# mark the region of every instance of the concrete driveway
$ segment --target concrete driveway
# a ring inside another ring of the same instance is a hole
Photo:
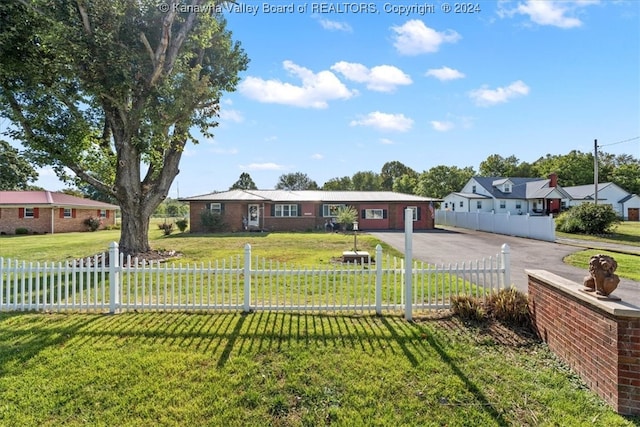
[[[516,288],[524,292],[528,292],[526,269],[543,269],[581,284],[588,270],[570,266],[562,261],[565,256],[583,249],[569,245],[456,228],[438,228],[431,231],[413,232],[413,258],[432,264],[450,263],[474,261],[499,254],[503,243],[509,245],[511,257],[511,279]],[[640,283],[621,278],[621,282],[613,295],[620,297],[624,301],[640,307]],[[404,253],[405,239],[404,232],[385,232],[367,232]]]

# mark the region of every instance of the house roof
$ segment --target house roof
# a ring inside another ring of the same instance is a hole
[[[595,184],[588,184],[586,185],[575,186],[569,187],[565,187],[565,190],[570,194],[571,198],[578,200],[593,200],[595,197]],[[611,182],[607,182],[605,183],[599,183],[598,186],[599,191],[603,190],[610,186],[615,186],[615,184]],[[606,200],[604,197],[603,199],[599,193],[598,200]],[[626,192],[625,190],[620,188],[622,191]]]
[[[490,197],[488,196],[476,193],[471,193],[455,192],[450,194],[469,199],[490,199]]]
[[[560,187],[549,187],[550,179],[512,177],[511,178],[497,177],[485,177],[477,176],[472,178],[495,198],[504,199],[531,199],[554,198],[569,198],[569,195]],[[512,182],[511,192],[505,193],[495,186],[498,186],[508,181]]]
[[[0,206],[11,207],[22,207],[26,206],[41,207],[59,207],[84,208],[90,208],[114,210],[120,210],[119,206],[89,199],[81,198],[59,192],[41,191],[0,191]]]
[[[619,200],[619,203],[625,203],[630,200],[634,198],[640,198],[640,196],[635,194],[630,194],[623,198],[624,199]]]
[[[333,202],[338,203],[361,202],[432,202],[443,201],[440,199],[424,197],[408,194],[386,191],[332,191],[310,190],[295,191],[281,190],[231,190],[223,192],[216,192],[192,197],[182,198],[179,200],[184,202],[197,201],[201,201],[230,202],[234,201],[279,202]]]

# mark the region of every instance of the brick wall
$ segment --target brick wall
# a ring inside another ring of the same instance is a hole
[[[581,291],[581,285],[543,270],[527,270],[528,278],[529,307],[536,331],[540,337],[558,357],[567,363],[585,382],[589,387],[618,412],[625,415],[640,415],[640,307],[636,307],[620,302],[598,299]]]
[[[16,228],[26,228],[30,234],[43,234],[52,232],[57,233],[88,231],[88,227],[84,223],[85,219],[98,216],[98,209],[75,209],[75,218],[60,218],[60,208],[40,207],[38,210],[38,217],[20,217],[20,208],[0,208],[0,232],[8,235],[15,234]],[[103,222],[102,229],[109,225],[115,224],[115,211],[109,211],[109,218],[103,218]]]

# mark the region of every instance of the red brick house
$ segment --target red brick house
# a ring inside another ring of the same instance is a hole
[[[433,203],[441,200],[400,193],[379,191],[298,191],[276,190],[231,190],[179,199],[190,204],[190,232],[202,232],[207,231],[202,223],[202,213],[208,211],[221,214],[228,231],[254,230],[275,231],[306,231],[324,229],[327,221],[335,222],[337,212],[341,207],[350,206],[357,209],[359,230],[404,230],[404,210],[409,207],[414,208],[414,221],[413,226],[415,230],[426,230],[434,228]]]
[[[40,191],[0,191],[0,234],[15,234],[17,229],[26,229],[29,234],[60,233],[82,231],[88,230],[85,220],[92,217],[102,219],[100,229],[116,223],[116,211],[120,209],[119,206],[73,196],[58,192]]]

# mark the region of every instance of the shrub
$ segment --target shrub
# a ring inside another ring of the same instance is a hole
[[[453,296],[451,300],[451,308],[454,313],[466,320],[480,321],[487,320],[486,312],[481,302],[478,298],[462,295]]]
[[[529,326],[530,316],[528,306],[528,296],[514,288],[504,289],[492,294],[487,301],[491,315],[494,319],[521,326]]]
[[[102,224],[102,219],[97,217],[90,217],[86,219],[85,218],[84,223],[89,229],[91,232],[98,230],[99,228]]]
[[[25,235],[29,234],[29,230],[26,228],[16,228],[15,230],[15,234],[18,235]]]
[[[556,222],[556,229],[563,232],[572,233],[597,234],[603,234],[612,232],[619,220],[617,215],[611,205],[603,204],[583,203],[583,204],[573,207],[559,216]]]
[[[175,223],[178,228],[180,231],[181,232],[185,232],[188,226],[188,221],[185,219],[180,219],[175,222]]]
[[[164,235],[170,235],[173,231],[173,223],[165,223],[167,222],[159,224],[158,225],[159,229],[164,231]]]
[[[528,308],[528,296],[514,288],[509,289],[504,289],[494,292],[485,298],[461,295],[452,297],[451,304],[452,311],[463,319],[477,321],[492,320],[496,320],[517,326],[530,327],[530,316]]]
[[[223,219],[222,215],[219,213],[208,211],[203,211],[201,214],[201,223],[204,229],[209,232],[219,232],[224,230],[226,226]]]

